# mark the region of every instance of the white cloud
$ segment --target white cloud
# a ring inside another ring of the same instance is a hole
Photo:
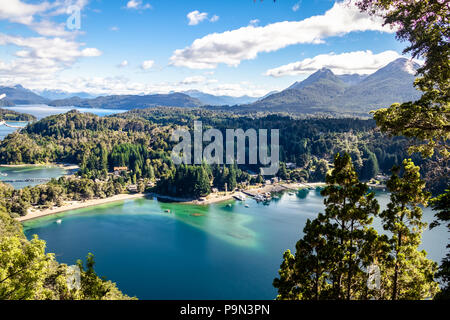
[[[364,13],[361,13],[357,7],[350,3],[336,2],[333,7],[322,15],[315,16],[299,21],[287,21],[270,24],[262,27],[249,26],[221,33],[214,33],[195,40],[190,46],[183,49],[175,50],[171,58],[171,64],[196,69],[211,69],[216,68],[218,64],[223,63],[229,66],[238,66],[242,60],[255,59],[260,52],[272,52],[290,45],[310,43],[314,44],[323,43],[325,38],[335,36],[342,36],[348,33],[358,31],[372,31],[395,32],[391,28],[382,25],[382,19],[375,17],[371,17]]]
[[[338,54],[332,53],[318,55],[312,58],[308,58],[298,62],[292,63],[268,70],[264,75],[276,77],[310,74],[322,68],[329,68],[336,74],[369,74],[374,72],[401,56],[399,53],[391,50],[385,51],[378,54],[374,54],[369,50],[364,51],[357,51]]]
[[[33,37],[25,37],[13,36],[0,33],[0,45],[14,45],[22,48],[15,52],[15,59],[8,63],[0,60],[0,75],[5,81],[12,80],[16,83],[28,78],[34,80],[52,77],[56,73],[61,71],[73,65],[79,58],[101,56],[101,51],[95,48],[81,48],[84,44],[69,39],[57,38]]]
[[[128,66],[129,62],[127,60],[123,60],[118,66],[122,68]]]
[[[6,94],[1,94],[0,96],[0,100],[4,99],[6,96]]]
[[[259,24],[260,20],[258,19],[252,19],[254,20],[250,20],[249,25],[253,26],[257,26]]]
[[[129,9],[138,10],[142,10],[151,9],[152,7],[149,3],[143,4],[142,0],[131,0],[127,2],[126,8]]]
[[[119,27],[115,26],[113,26],[109,29],[112,31],[119,31]]]
[[[28,25],[33,23],[33,16],[36,14],[41,13],[49,9],[50,7],[49,3],[45,2],[37,5],[25,3],[19,0],[10,0],[6,1],[0,1],[0,19],[2,20],[4,19],[9,21]]]
[[[154,61],[152,60],[148,60],[144,61],[141,65],[141,67],[143,70],[147,70],[149,69],[154,65]]]
[[[210,22],[217,22],[219,20],[219,16],[218,15],[214,15],[210,18]]]
[[[191,76],[186,78],[179,83],[184,84],[195,84],[202,83],[206,81],[206,78],[203,76]]]
[[[301,1],[300,1],[295,4],[294,5],[292,8],[293,11],[296,12],[300,9],[301,3]]]
[[[189,21],[188,25],[196,25],[208,18],[208,13],[204,12],[205,13],[202,13],[197,10],[190,12],[187,15],[187,17]]]

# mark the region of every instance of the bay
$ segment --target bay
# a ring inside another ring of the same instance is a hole
[[[58,261],[70,264],[92,252],[95,256],[97,273],[119,284],[119,288],[129,295],[136,296],[141,299],[274,299],[277,294],[271,283],[277,275],[283,252],[287,249],[294,250],[296,241],[302,236],[302,230],[306,220],[315,218],[325,208],[319,190],[303,190],[292,195],[285,193],[265,205],[248,198],[245,203],[233,201],[203,206],[159,202],[155,199],[138,199],[76,210],[23,223],[28,239],[34,234],[47,241],[48,252],[54,252]],[[438,262],[445,254],[447,239],[446,229],[442,228],[424,231],[422,248],[426,250],[430,258]],[[388,194],[380,191],[376,196],[383,208],[388,201]],[[424,220],[431,223],[434,214],[430,209],[424,208]],[[375,228],[381,230],[380,221],[374,221]]]

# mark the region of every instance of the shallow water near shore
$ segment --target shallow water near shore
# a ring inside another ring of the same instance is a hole
[[[291,195],[286,193],[268,203],[257,203],[251,199],[246,199],[247,209],[243,202],[231,201],[203,206],[160,202],[155,199],[143,199],[129,200],[76,210],[25,222],[24,229],[28,239],[34,234],[47,241],[47,251],[55,253],[58,261],[70,264],[92,252],[96,259],[97,273],[117,283],[119,288],[127,294],[142,299],[273,299],[277,294],[271,283],[277,275],[283,252],[287,249],[294,250],[296,241],[301,237],[304,224],[308,218],[312,219],[323,210],[323,200],[318,190],[303,190]],[[444,256],[448,235],[443,227],[424,232],[423,246],[433,260],[438,261]],[[388,193],[378,192],[377,198],[383,208],[388,201]],[[434,214],[430,209],[424,209],[424,220],[431,223]],[[375,227],[380,230],[379,221],[374,221]]]

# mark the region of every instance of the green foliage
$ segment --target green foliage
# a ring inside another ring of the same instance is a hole
[[[37,119],[32,115],[24,113],[21,113],[11,110],[4,109],[0,108],[0,122],[1,120],[12,121],[32,121]]]
[[[286,250],[279,272],[280,277],[275,279],[273,284],[278,290],[278,299],[425,299],[434,297],[438,291],[438,285],[433,279],[437,264],[426,258],[426,252],[417,250],[421,240],[421,231],[425,224],[421,220],[421,210],[418,204],[425,204],[429,194],[423,191],[424,183],[420,179],[419,169],[409,160],[405,160],[403,166],[404,173],[401,178],[395,172],[388,183],[391,193],[391,201],[386,209],[380,215],[383,222],[383,227],[390,235],[379,235],[371,226],[374,217],[378,215],[379,206],[372,193],[368,193],[367,185],[359,182],[355,169],[348,154],[342,156],[338,154],[335,158],[333,169],[326,179],[327,185],[321,193],[327,198],[323,201],[326,206],[325,213],[320,213],[316,219],[307,221],[303,231],[304,237],[297,242],[295,256]],[[381,288],[369,289],[367,285],[368,278],[367,269],[372,264],[376,264],[381,270]]]
[[[414,58],[423,58],[425,63],[418,71],[420,77],[416,80],[415,85],[423,93],[418,101],[392,105],[389,109],[381,109],[374,112],[374,117],[382,130],[394,135],[403,135],[417,140],[415,146],[410,148],[410,152],[419,151],[425,156],[431,156],[434,150],[438,150],[441,156],[448,158],[450,154],[448,147],[448,141],[450,137],[450,125],[449,121],[450,111],[450,62],[449,26],[448,2],[437,0],[411,1],[389,0],[361,0],[358,4],[362,10],[382,16],[386,24],[394,25],[397,29],[397,38],[409,42],[409,46],[403,52],[411,53]]]
[[[450,230],[450,190],[446,190],[446,192],[435,198],[431,202],[432,209],[438,212],[434,215],[436,216],[437,220],[433,222],[430,226],[430,228],[434,228],[442,223],[445,223],[448,231]],[[435,298],[438,299],[450,299],[450,254],[448,251],[446,255],[443,259],[438,272],[436,275],[437,279],[439,279],[441,283],[441,290]],[[447,249],[450,249],[450,244],[447,244]]]
[[[114,283],[99,278],[95,273],[93,255],[89,255],[87,261],[87,270],[83,269],[80,262],[81,289],[69,289],[67,284],[68,274],[67,265],[57,263],[53,254],[45,252],[46,243],[35,236],[29,242],[25,237],[19,223],[0,210],[0,300],[54,300],[107,299],[114,300],[130,298],[119,291]]]

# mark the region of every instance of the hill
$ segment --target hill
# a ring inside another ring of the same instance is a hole
[[[168,106],[191,107],[197,107],[202,105],[201,101],[182,93],[173,93],[169,94],[141,95],[120,95],[102,96],[92,99],[83,99],[79,97],[74,97],[66,99],[56,100],[50,102],[49,105],[54,106],[72,106],[86,108],[120,109],[127,110],[138,108],[144,108],[156,106]]]
[[[240,111],[251,111],[290,112],[300,114],[318,113],[367,115],[370,110],[388,106],[396,102],[404,102],[419,99],[420,93],[413,86],[416,71],[419,65],[404,58],[400,58],[392,62],[370,75],[334,75],[330,69],[322,69],[316,72],[301,82],[296,82],[285,90],[271,95],[254,103],[241,107]]]
[[[46,104],[49,100],[44,98],[29,90],[25,88],[20,85],[17,85],[13,87],[0,86],[0,95],[7,95],[2,99],[0,100],[0,104],[4,106],[27,104]]]

